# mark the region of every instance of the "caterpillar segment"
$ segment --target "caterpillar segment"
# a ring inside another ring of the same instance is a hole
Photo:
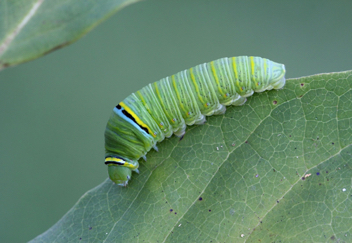
[[[177,136],[182,136],[186,128],[185,122],[180,110],[177,106],[177,102],[175,92],[172,86],[171,77],[167,77],[163,79],[152,84],[153,88],[157,98],[156,102],[159,102],[161,106],[163,111],[172,127],[173,133]]]
[[[193,92],[190,92],[191,88],[191,84],[189,80],[189,73],[187,69],[176,74],[171,76],[172,84],[176,97],[176,107],[178,107],[184,120],[186,125],[201,124],[205,123],[205,116],[201,112],[194,96]],[[186,130],[183,130],[183,134],[184,132]]]
[[[224,114],[227,106],[232,105],[237,106],[242,105],[246,102],[246,98],[257,92],[274,89],[281,89],[285,84],[285,66],[261,57],[255,57],[239,56],[241,57],[223,58],[207,63],[201,64],[155,82],[128,96],[114,108],[106,127],[105,134],[105,162],[108,166],[108,171],[110,179],[117,184],[123,186],[127,185],[132,176],[132,171],[138,172],[138,159],[142,157],[146,160],[146,154],[152,148],[158,151],[156,144],[173,135],[181,137],[185,134],[186,125],[202,124],[206,121],[205,116]]]
[[[224,114],[226,110],[226,107],[220,103],[210,78],[209,73],[205,70],[207,70],[207,64],[202,64],[190,69],[189,70],[190,78],[192,83],[190,92],[195,93],[197,103],[201,113],[207,116],[222,114]]]

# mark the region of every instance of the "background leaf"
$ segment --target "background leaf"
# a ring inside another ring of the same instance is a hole
[[[131,3],[139,1],[140,0],[102,0],[98,1],[90,0],[70,0],[66,1],[62,0],[57,1],[47,0],[4,0],[0,2],[0,70],[5,67],[14,65],[37,58],[52,51],[67,45],[77,40],[98,24],[118,10]]]
[[[352,166],[351,157],[352,129],[350,125],[352,117],[352,71],[337,73],[323,74],[302,78],[288,80],[284,90],[256,94],[249,98],[247,104],[241,107],[229,107],[225,115],[208,117],[206,125],[189,127],[183,140],[173,137],[159,144],[159,153],[152,151],[148,153],[148,162],[141,161],[140,175],[135,174],[127,188],[118,187],[108,180],[85,194],[79,201],[59,222],[46,232],[36,238],[32,242],[75,242],[79,241],[120,242],[142,241],[151,242],[298,242],[352,241],[351,229],[352,207]]]

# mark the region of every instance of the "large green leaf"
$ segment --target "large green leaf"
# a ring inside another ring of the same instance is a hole
[[[108,180],[85,194],[78,202],[61,220],[45,233],[35,238],[33,242],[116,242],[338,242],[352,242],[352,194],[351,190],[352,166],[352,101],[352,71],[338,73],[324,74],[289,80],[283,90],[266,92],[252,96],[243,107],[229,107],[225,115],[209,117],[206,125],[189,127],[183,140],[173,137],[159,144],[159,153],[153,151],[148,153],[148,162],[141,161],[140,175],[135,174],[127,188],[118,187]]]
[[[105,19],[121,8],[131,3],[139,1],[140,0],[36,0],[0,0],[0,69],[34,59],[71,43],[75,41]]]

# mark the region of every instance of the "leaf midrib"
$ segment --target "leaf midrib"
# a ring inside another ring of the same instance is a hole
[[[13,32],[8,33],[4,40],[0,46],[0,57],[5,53],[13,41],[16,37],[26,25],[30,22],[32,18],[38,10],[42,4],[45,0],[37,0],[32,6],[27,13],[22,20],[21,18],[18,24],[12,31]]]

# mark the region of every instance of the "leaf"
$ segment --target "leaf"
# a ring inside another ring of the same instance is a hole
[[[288,80],[284,90],[259,93],[249,98],[247,103],[241,107],[229,107],[225,115],[208,117],[206,125],[189,127],[184,138],[180,141],[176,136],[159,143],[159,153],[152,151],[148,153],[148,162],[141,161],[140,175],[134,174],[130,184],[125,188],[116,186],[108,179],[97,187],[86,193],[62,219],[46,232],[36,238],[31,242],[215,242],[316,242],[337,241],[352,242],[352,193],[351,189],[352,167],[352,89],[352,71],[338,73],[324,74]]]
[[[6,67],[19,64],[39,57],[69,44],[77,40],[97,25],[117,11],[129,4],[139,1],[140,0],[102,0],[98,1],[86,0],[59,0],[55,1],[45,0],[2,0],[0,3],[0,70]]]

